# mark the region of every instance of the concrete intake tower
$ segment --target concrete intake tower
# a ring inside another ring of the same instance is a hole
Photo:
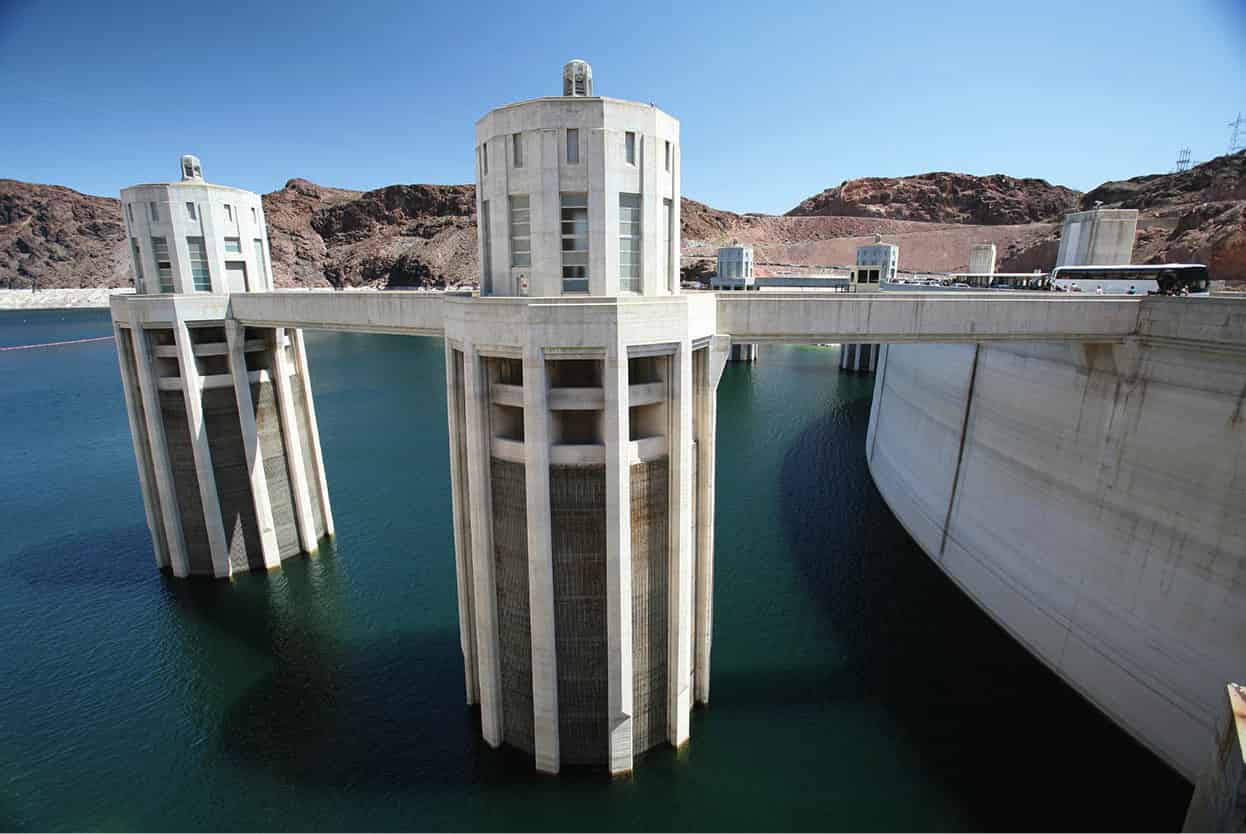
[[[715,389],[727,347],[716,352],[714,298],[680,296],[678,287],[679,123],[655,106],[592,96],[591,69],[575,60],[564,68],[564,95],[506,105],[485,115],[475,126],[481,274],[480,299],[447,299],[445,318],[449,427],[460,612],[469,700],[479,700],[485,740],[532,752],[539,770],[556,773],[562,763],[630,770],[635,755],[667,741],[678,746],[688,738],[691,702],[707,700],[711,595]]]
[[[132,186],[120,193],[138,297],[113,306],[114,332],[145,509],[158,565],[177,577],[200,576],[227,578],[238,572],[276,567],[287,557],[317,551],[319,539],[334,532],[303,338],[298,329],[244,327],[228,317],[229,295],[272,290],[266,224],[259,194],[204,182],[198,158],[182,156],[180,182]]]

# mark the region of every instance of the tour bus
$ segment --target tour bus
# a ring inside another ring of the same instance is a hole
[[[1057,267],[1050,275],[1052,283],[1067,290],[1076,288],[1083,292],[1103,292],[1111,294],[1129,293],[1136,294],[1210,294],[1210,281],[1207,266],[1197,264],[1150,264],[1145,265],[1097,266],[1075,266]]]

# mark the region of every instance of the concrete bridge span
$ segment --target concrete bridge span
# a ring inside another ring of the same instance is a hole
[[[715,294],[716,333],[744,342],[812,343],[846,341],[867,343],[1037,341],[1083,341],[1112,342],[1138,335],[1150,316],[1140,315],[1145,305],[1155,300],[1139,297],[1057,296],[1047,293],[919,293],[837,294],[729,293]],[[499,309],[560,304],[588,305],[605,303],[603,299],[555,299],[477,298],[421,292],[394,291],[360,292],[282,292],[237,294],[230,296],[229,316],[248,326],[305,328],[416,335],[444,335],[445,306],[468,303]],[[619,298],[620,305],[646,304],[643,298]],[[1173,338],[1186,338],[1191,334],[1175,333]]]

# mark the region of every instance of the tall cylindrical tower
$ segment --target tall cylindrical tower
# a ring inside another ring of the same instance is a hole
[[[477,123],[481,298],[446,298],[447,384],[461,634],[469,702],[480,703],[483,736],[494,747],[504,743],[532,754],[538,770],[556,773],[564,763],[628,771],[636,755],[661,744],[687,741],[692,702],[708,700],[712,560],[714,393],[727,348],[716,339],[714,298],[678,294],[678,122],[650,105],[591,96],[591,68],[574,61],[563,70],[565,96],[532,100],[495,109]]]
[[[255,192],[205,183],[197,157],[182,156],[180,182],[132,186],[120,192],[132,257],[137,295],[112,298],[112,318],[139,477],[157,565],[178,577],[201,576],[227,578],[236,573],[273,568],[293,554],[316,552],[320,538],[334,531],[303,337],[298,329],[243,327],[229,317],[229,294],[272,289],[262,201]]]

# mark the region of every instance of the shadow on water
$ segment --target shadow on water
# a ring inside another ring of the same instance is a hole
[[[267,671],[226,704],[219,725],[218,746],[225,758],[265,772],[281,781],[315,789],[387,792],[408,787],[518,784],[535,779],[529,758],[509,749],[493,750],[481,742],[479,709],[465,705],[462,688],[446,682],[462,681],[463,662],[456,628],[393,636],[360,644],[339,642],[332,636],[340,631],[332,622],[336,579],[332,544],[326,541],[315,559],[298,558],[285,562],[281,571],[244,576],[229,582],[166,579],[165,589],[180,621],[189,622],[186,650],[205,677],[225,677],[215,664],[236,654],[239,645],[269,662]],[[206,628],[220,644],[214,650],[190,644]]]
[[[846,657],[837,658],[835,673],[787,682],[783,692],[818,692],[822,701],[859,701],[881,705],[909,738],[930,775],[961,799],[979,827],[1005,829],[1177,829],[1181,823],[1191,786],[1123,732],[1015,641],[939,570],[899,525],[875,486],[863,461],[869,398],[844,403],[806,429],[785,453],[781,481],[783,525],[789,548],[809,592],[815,597]],[[758,683],[753,694],[764,704],[777,687]]]

